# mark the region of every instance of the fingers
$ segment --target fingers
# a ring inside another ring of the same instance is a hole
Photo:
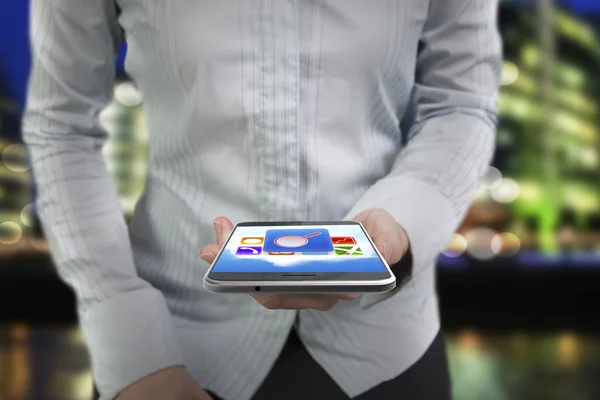
[[[407,240],[406,235],[401,226],[396,223],[392,218],[385,214],[376,214],[366,222],[365,228],[373,240],[375,245],[385,260],[390,264],[394,264],[398,262],[406,250],[407,244]]]
[[[344,295],[339,295],[339,298],[342,300],[353,300],[361,296],[359,295],[361,294],[342,294]]]
[[[215,230],[217,242],[216,244],[210,244],[203,247],[200,252],[200,258],[209,264],[212,264],[217,255],[231,233],[234,227],[232,222],[228,218],[224,217],[218,217],[213,221],[213,225]]]
[[[223,246],[234,228],[232,222],[228,218],[224,217],[217,217],[213,223],[219,248]]]
[[[334,307],[338,300],[339,299],[333,296],[319,295],[255,295],[254,297],[266,308],[273,310],[289,310],[312,309],[323,311],[327,311]]]
[[[333,308],[339,300],[353,300],[361,295],[355,294],[332,295],[310,294],[303,295],[301,294],[274,294],[270,295],[251,295],[254,298],[266,308],[273,310],[290,310],[313,309],[323,311],[327,311]]]
[[[201,259],[209,264],[212,264],[218,253],[219,252],[221,247],[215,244],[210,244],[203,247],[200,252],[200,257]]]
[[[375,245],[389,265],[393,265],[400,261],[400,260],[406,251],[407,246],[406,239],[402,239],[397,232],[382,232],[373,239]]]
[[[393,247],[390,243],[390,241],[383,237],[378,237],[377,239],[373,239],[375,245],[383,257],[388,263],[393,264],[398,261],[395,261],[397,254],[394,254]]]

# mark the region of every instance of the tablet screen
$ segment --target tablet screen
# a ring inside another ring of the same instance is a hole
[[[353,223],[330,225],[317,224],[313,225],[279,225],[237,226],[213,266],[212,273],[227,273],[383,273],[388,272],[388,267],[382,260],[360,224]]]

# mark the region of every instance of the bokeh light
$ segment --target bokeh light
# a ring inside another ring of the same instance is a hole
[[[570,333],[564,333],[558,338],[556,347],[557,357],[560,364],[564,367],[572,368],[578,364],[580,353],[580,342],[576,336]]]
[[[542,56],[540,50],[537,46],[532,43],[527,43],[529,44],[524,45],[522,49],[521,57],[523,62],[528,68],[533,69],[537,68],[541,61]]]
[[[532,182],[521,182],[519,185],[519,198],[526,201],[532,202],[536,202],[540,200],[542,196],[543,192],[541,187],[539,184]]]
[[[482,202],[488,200],[490,196],[490,191],[482,186],[479,186],[476,191],[473,198],[475,203],[476,202]]]
[[[58,370],[60,371],[55,371],[50,380],[49,393],[52,399],[90,399],[93,395],[93,378],[91,370],[70,371],[68,370]]]
[[[5,147],[2,153],[2,162],[7,169],[13,172],[18,173],[23,173],[29,171],[30,168],[27,162],[27,157],[25,149],[22,145],[12,144]]]
[[[130,107],[134,107],[140,105],[142,102],[142,98],[140,93],[138,89],[130,82],[125,82],[117,85],[114,92],[115,98],[119,103],[125,106]]]
[[[482,180],[481,186],[486,189],[490,190],[499,186],[502,182],[502,173],[497,168],[493,167],[489,167],[487,171]]]
[[[488,260],[494,258],[495,254],[492,248],[492,241],[497,233],[491,229],[485,228],[477,228],[466,233],[465,237],[468,245],[467,250],[468,254],[479,260]]]
[[[32,227],[34,226],[33,213],[34,208],[33,204],[27,204],[22,210],[20,214],[20,218],[22,223],[26,226],[28,227]]]
[[[70,331],[68,337],[69,335],[69,341],[74,345],[81,346],[85,346],[86,344],[85,338],[83,334],[83,333],[79,327],[72,327]]]
[[[104,128],[110,133],[113,129],[114,125],[116,125],[116,120],[118,117],[119,112],[118,111],[118,107],[115,102],[111,103],[99,113],[99,120],[103,128]],[[105,145],[105,146],[113,143],[109,140]]]
[[[29,339],[30,335],[30,330],[28,326],[24,324],[20,323],[15,323],[10,326],[9,331],[9,335],[12,342],[21,344]]]
[[[74,375],[72,380],[72,384],[71,393],[74,397],[83,399],[87,399],[93,397],[93,383],[94,385],[93,375],[91,370],[87,370]]]
[[[515,142],[515,134],[511,131],[507,129],[498,128],[497,135],[496,134],[497,140],[497,144],[503,146],[512,146]]]
[[[507,178],[503,178],[498,186],[491,189],[491,197],[496,201],[502,203],[510,203],[514,201],[519,197],[520,193],[520,188],[519,184],[515,181],[511,179]]]
[[[482,341],[479,335],[475,331],[471,330],[465,330],[460,332],[457,338],[457,341],[459,345],[463,350],[472,351],[479,349],[482,345]]]
[[[16,324],[10,327],[10,332],[9,332],[11,343],[7,357],[11,374],[11,378],[8,387],[8,398],[13,399],[19,399],[30,398],[29,394],[31,379],[31,358],[30,347],[27,342],[30,336],[29,328],[23,324]]]
[[[519,71],[517,66],[513,63],[509,61],[505,61],[503,65],[501,83],[504,87],[512,84],[518,79],[519,75]]]
[[[491,247],[494,254],[501,256],[510,257],[516,255],[519,251],[521,247],[521,242],[518,236],[513,233],[509,232],[504,232],[494,236],[491,242]]]
[[[22,237],[23,233],[22,229],[20,225],[16,223],[11,221],[10,221],[0,223],[0,236],[3,231],[7,233],[1,236],[0,237],[0,244],[11,245],[17,243]]]
[[[451,258],[455,258],[461,256],[466,252],[468,244],[466,239],[462,234],[455,233],[451,241],[447,247],[443,252],[444,255]]]
[[[566,248],[571,248],[577,245],[579,239],[579,235],[577,231],[574,227],[570,226],[563,226],[558,233],[558,240],[561,245]]]
[[[582,87],[585,83],[585,74],[580,68],[570,65],[565,64],[561,64],[558,70],[559,75],[562,81],[568,85],[574,88],[578,88]]]
[[[580,152],[581,161],[584,166],[589,169],[594,169],[598,167],[599,161],[598,153],[596,149],[590,147],[588,148],[582,149],[581,154]]]
[[[136,161],[132,166],[132,173],[133,175],[144,178],[147,172],[147,167],[145,163],[140,161]]]

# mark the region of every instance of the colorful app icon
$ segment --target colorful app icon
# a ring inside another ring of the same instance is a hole
[[[293,252],[270,252],[267,254],[271,255],[276,256],[290,256],[296,254]]]
[[[357,243],[354,237],[349,236],[345,236],[343,237],[332,237],[331,239],[334,246],[339,245],[353,245]]]
[[[254,255],[260,255],[263,249],[259,246],[242,246],[237,249],[236,254],[237,255],[251,256]]]
[[[288,252],[325,253],[333,251],[333,246],[328,229],[274,229],[266,231],[264,247],[264,252]]]
[[[355,246],[350,245],[346,246],[347,245],[340,246],[336,245],[334,249],[336,255],[345,256],[363,256],[364,254],[360,247],[357,245],[353,245]]]
[[[240,244],[254,246],[263,244],[264,238],[262,237],[243,237],[241,240]]]

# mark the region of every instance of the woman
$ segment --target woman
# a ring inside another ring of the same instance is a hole
[[[495,2],[472,0],[286,0],[221,1],[123,0],[32,0],[31,34],[33,61],[24,131],[39,188],[39,212],[59,273],[77,294],[80,323],[90,349],[94,377],[102,399],[217,399],[236,400],[280,398],[372,399],[397,398],[447,399],[451,396],[434,286],[434,261],[463,217],[493,152],[496,101],[501,60]],[[361,220],[390,264],[410,267],[409,282],[385,296],[365,295],[352,300],[328,296],[216,296],[204,290],[200,282],[235,221],[336,220],[347,218]],[[149,174],[146,189],[127,228],[100,151],[106,137],[98,122],[98,113],[110,101],[115,57],[124,31],[128,44],[126,69],[141,91],[150,134]],[[415,118],[405,146],[399,126],[415,90]]]

